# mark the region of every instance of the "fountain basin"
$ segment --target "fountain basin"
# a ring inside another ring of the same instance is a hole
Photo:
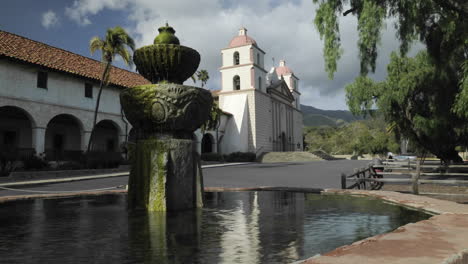
[[[405,224],[429,218],[428,214],[389,204],[377,199],[336,195],[324,195],[296,192],[274,191],[254,191],[250,192],[206,192],[204,209],[175,212],[131,212],[126,210],[127,196],[123,193],[98,196],[84,196],[68,198],[23,200],[0,203],[0,257],[7,263],[52,263],[56,262],[67,263],[89,262],[96,263],[285,263],[301,260],[368,237],[391,231]]]
[[[209,115],[213,101],[210,91],[205,89],[173,83],[159,83],[128,88],[122,91],[120,96],[122,106],[129,121],[135,129],[147,135],[149,134],[163,132],[170,132],[175,134],[188,131],[190,135],[206,121]]]

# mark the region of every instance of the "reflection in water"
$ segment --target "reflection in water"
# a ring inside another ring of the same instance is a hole
[[[297,261],[376,234],[387,232],[407,223],[429,218],[423,213],[388,204],[381,201],[363,198],[282,192],[221,192],[217,193],[206,193],[206,206],[201,210],[177,212],[127,212],[127,195],[109,195],[105,196],[11,202],[0,204],[0,258],[2,263],[225,263],[284,263]]]

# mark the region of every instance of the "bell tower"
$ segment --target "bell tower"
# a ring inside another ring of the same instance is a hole
[[[238,35],[231,40],[228,47],[221,50],[222,58],[221,77],[222,81],[221,88],[222,92],[231,91],[238,91],[248,89],[258,89],[265,92],[265,81],[264,58],[265,52],[258,47],[256,41],[247,34],[247,29],[243,27],[238,30]]]

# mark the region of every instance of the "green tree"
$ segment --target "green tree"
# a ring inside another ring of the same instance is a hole
[[[312,0],[316,3],[320,3],[315,20],[316,27],[324,41],[324,50],[325,66],[330,78],[332,78],[342,53],[338,18],[341,14],[345,15],[352,14],[357,16],[359,38],[358,42],[361,72],[361,76],[352,84],[347,87],[347,101],[353,114],[363,114],[377,107],[384,115],[388,122],[395,124],[395,129],[397,133],[414,140],[419,145],[445,161],[462,161],[455,151],[456,144],[466,144],[463,140],[467,135],[464,124],[468,121],[468,93],[466,61],[468,54],[468,3],[464,0],[316,0]],[[387,18],[394,21],[400,43],[399,55],[393,53],[388,70],[388,79],[384,82],[376,83],[365,75],[376,70],[375,69],[381,30]],[[419,54],[415,59],[404,58],[411,45],[416,40],[423,42],[428,52]],[[345,11],[345,6],[349,8]]]
[[[200,82],[201,80],[201,87],[203,88],[209,79],[210,78],[207,70],[199,70],[196,74],[197,76],[197,78]]]
[[[210,78],[207,70],[206,70],[203,69],[198,71],[193,75],[191,77],[192,80],[195,84],[197,80],[201,81],[201,83],[202,89]]]
[[[391,56],[391,61],[388,67],[388,77],[383,81],[378,83],[365,76],[359,77],[351,84],[346,87],[348,105],[353,112],[365,111],[375,104],[384,115],[386,120],[394,124],[396,129],[408,138],[445,161],[462,161],[455,149],[458,145],[466,144],[462,140],[468,136],[464,128],[466,120],[454,113],[451,108],[454,103],[458,88],[456,82],[450,77],[438,74],[437,69],[431,61],[427,52],[422,51],[414,58],[399,57],[395,52]]]
[[[399,148],[394,131],[388,131],[384,120],[380,117],[369,120],[356,121],[337,128],[335,127],[308,127],[304,129],[305,139],[309,151],[322,150],[332,155],[339,154],[351,154],[357,156],[368,153],[371,154],[384,154],[390,151],[394,151]]]
[[[104,39],[97,37],[92,38],[89,45],[91,54],[99,50],[102,52],[102,61],[105,66],[101,78],[100,86],[96,102],[96,105],[94,113],[93,126],[87,149],[87,153],[90,151],[95,131],[101,96],[103,88],[109,83],[112,62],[114,61],[116,55],[119,55],[127,65],[133,65],[132,59],[127,47],[134,51],[135,49],[135,45],[134,41],[123,28],[116,26],[116,27],[107,29],[106,35]]]

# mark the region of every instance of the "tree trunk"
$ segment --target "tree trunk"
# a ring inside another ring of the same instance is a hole
[[[105,77],[107,76],[107,72],[110,70],[111,62],[107,62],[107,63],[102,75],[99,92],[98,93],[95,110],[94,113],[93,125],[87,148],[87,153],[89,153],[90,152],[94,134],[95,132],[95,128],[97,121],[97,116],[99,108],[102,91],[105,85]]]

